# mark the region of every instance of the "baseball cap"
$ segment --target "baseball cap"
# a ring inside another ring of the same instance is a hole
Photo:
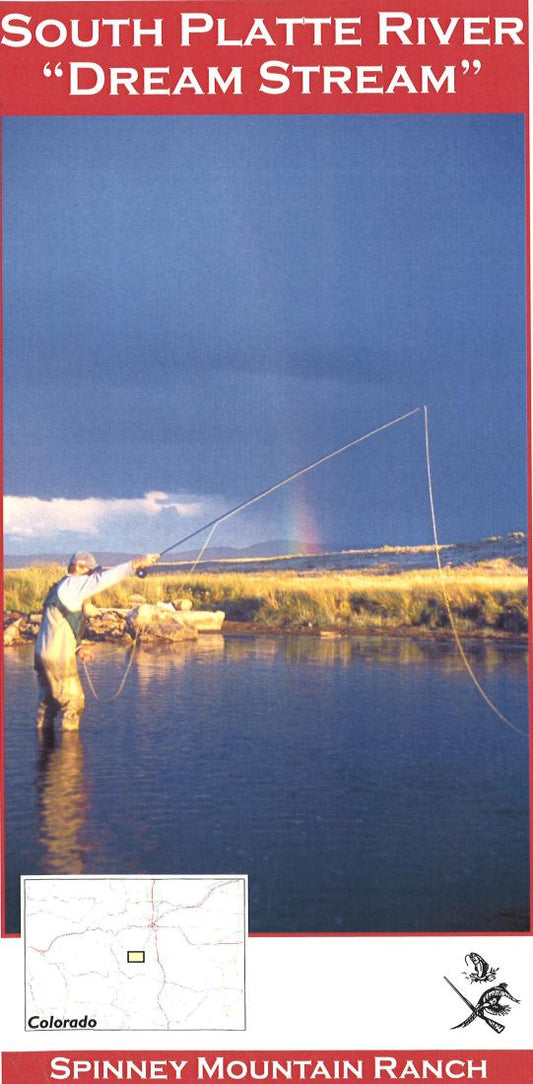
[[[87,551],[77,551],[70,557],[69,567],[72,565],[79,564],[83,565],[89,569],[97,569],[98,564],[94,555]]]

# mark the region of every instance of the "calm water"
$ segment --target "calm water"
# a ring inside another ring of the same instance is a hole
[[[139,650],[122,697],[107,705],[90,699],[80,734],[38,735],[34,725],[35,688],[29,648],[6,652],[6,809],[8,930],[18,930],[18,881],[20,874],[105,874],[248,873],[251,931],[292,932],[519,930],[528,926],[527,743],[491,715],[470,684],[452,645],[399,639],[366,638],[331,641],[295,636],[213,637],[160,654]],[[468,646],[471,660],[493,699],[512,720],[526,726],[526,655],[522,646],[477,645]],[[116,689],[126,661],[123,649],[99,644],[91,669],[96,687],[106,696]]]

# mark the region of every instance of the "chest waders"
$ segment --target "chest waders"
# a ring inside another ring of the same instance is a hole
[[[44,602],[44,614],[49,614],[50,630],[50,637],[43,656],[36,652],[35,666],[39,688],[40,700],[37,715],[37,727],[52,725],[56,717],[63,730],[78,730],[85,705],[84,693],[77,669],[75,651],[82,638],[86,622],[82,611],[73,612],[67,609],[58,596],[58,592],[66,576],[51,588]],[[72,631],[75,642],[74,646],[66,627]]]
[[[82,639],[87,623],[85,615],[82,610],[78,611],[71,611],[67,609],[61,601],[58,594],[58,590],[68,577],[64,577],[50,589],[44,601],[44,609],[52,607],[58,610],[61,615],[67,622],[73,633],[78,647]]]

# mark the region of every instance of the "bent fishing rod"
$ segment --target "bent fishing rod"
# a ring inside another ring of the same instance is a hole
[[[527,736],[526,732],[512,722],[494,703],[479,681],[466,655],[453,613],[440,554],[440,545],[438,536],[432,477],[430,454],[428,410],[427,405],[421,405],[344,444],[278,481],[174,542],[159,553],[159,558],[205,531],[210,531],[191,567],[195,568],[204,552],[218,524],[223,522],[324,463],[340,455],[374,435],[386,430],[416,414],[421,413],[424,421],[426,470],[435,554],[444,602],[451,629],[463,664],[476,690],[494,714],[505,724],[523,737]],[[138,569],[137,577],[144,578],[148,572],[144,569]],[[119,690],[120,692],[126,677],[124,677]],[[127,669],[131,666],[132,655]]]
[[[334,458],[367,439],[391,427],[421,411],[423,407],[419,406],[410,411],[333,450],[271,485],[253,496],[243,501],[234,507],[176,541],[160,552],[159,557],[161,557],[207,530],[214,527],[276,491],[322,464]],[[136,574],[140,578],[144,578],[147,574],[146,569],[139,569]]]

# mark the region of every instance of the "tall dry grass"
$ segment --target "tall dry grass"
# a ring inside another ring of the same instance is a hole
[[[436,569],[379,575],[363,572],[328,572],[301,575],[291,572],[223,573],[149,575],[146,579],[131,578],[95,597],[97,605],[128,608],[142,597],[152,603],[188,597],[196,608],[225,610],[227,619],[284,628],[321,627],[446,629],[449,625],[440,579]],[[523,634],[527,631],[527,579],[525,571],[505,562],[497,561],[489,565],[445,569],[446,588],[458,629],[465,631],[497,630]],[[33,612],[40,610],[46,591],[65,570],[49,567],[5,571],[5,609]]]
[[[4,610],[14,610],[24,613],[37,612],[41,610],[43,601],[51,586],[65,574],[65,567],[57,565],[48,565],[43,567],[38,567],[15,569],[8,569],[4,571]]]

